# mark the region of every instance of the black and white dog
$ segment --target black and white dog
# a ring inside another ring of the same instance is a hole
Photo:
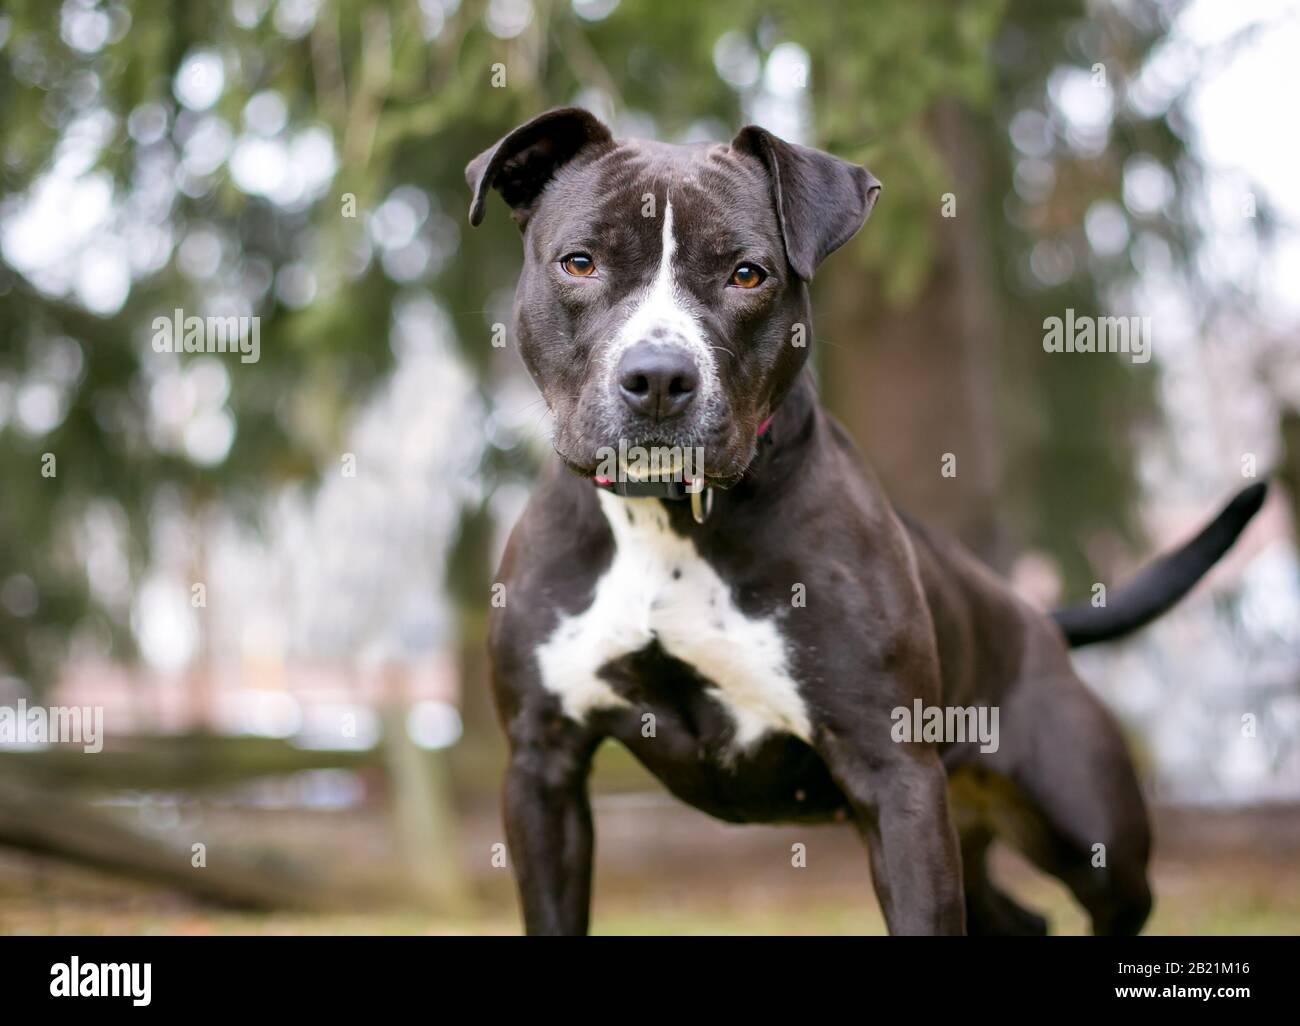
[[[956,544],[896,513],[843,430],[818,404],[805,363],[811,335],[808,284],[819,264],[863,225],[882,187],[865,169],[748,126],[728,145],[619,141],[588,111],[562,108],[520,126],[468,165],[472,225],[481,222],[489,189],[500,192],[523,233],[524,261],[514,312],[518,347],[554,418],[556,451],[510,540],[499,575],[506,601],[493,612],[490,636],[495,696],[511,749],[504,794],[507,834],[528,933],[583,933],[588,927],[593,835],[586,780],[596,746],[616,737],[681,800],[735,823],[853,819],[868,847],[875,890],[893,934],[1044,933],[1046,921],[1017,904],[988,877],[985,852],[998,836],[1068,885],[1100,933],[1137,932],[1150,912],[1148,816],[1118,726],[1073,672],[1067,648],[1132,631],[1176,602],[1230,545],[1264,499],[1262,483],[1244,490],[1197,538],[1145,571],[1106,606],[1043,616]],[[983,746],[976,738],[898,738],[898,709],[997,709],[999,742]],[[629,446],[675,454],[652,472],[628,458]]]

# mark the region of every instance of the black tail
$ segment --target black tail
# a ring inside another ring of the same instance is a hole
[[[1112,595],[1104,607],[1077,606],[1055,611],[1051,614],[1072,648],[1114,639],[1138,629],[1165,612],[1187,594],[1200,578],[1221,558],[1262,505],[1267,491],[1267,483],[1259,482],[1240,491],[1210,524],[1180,548],[1161,557],[1140,571],[1135,578]]]

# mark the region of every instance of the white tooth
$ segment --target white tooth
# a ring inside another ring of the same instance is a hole
[[[635,481],[649,480],[656,476],[654,472],[657,467],[659,478],[676,477],[682,472],[683,458],[680,450],[675,448],[667,452],[654,453],[656,460],[640,460],[629,462],[619,457],[620,469],[625,476]]]

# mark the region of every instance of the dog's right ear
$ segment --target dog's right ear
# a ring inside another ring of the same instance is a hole
[[[881,183],[863,167],[845,161],[824,152],[784,141],[755,124],[743,128],[731,144],[734,149],[753,155],[764,164],[772,181],[778,218],[791,268],[803,280],[810,281],[818,265],[862,228],[882,189]]]
[[[497,188],[511,209],[512,215],[522,230],[532,212],[535,201],[558,169],[588,147],[612,145],[612,136],[608,128],[588,111],[577,108],[561,108],[546,112],[512,131],[469,163],[466,169],[466,178],[473,194],[469,214],[470,225],[478,226],[483,218],[488,188]]]

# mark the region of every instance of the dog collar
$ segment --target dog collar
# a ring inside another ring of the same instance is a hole
[[[591,480],[596,487],[623,497],[638,498],[658,498],[670,501],[681,501],[689,499],[693,518],[696,523],[703,524],[711,514],[713,503],[713,488],[706,483],[694,488],[695,482],[677,481],[617,481],[595,474]],[[770,414],[758,427],[757,439],[769,445],[772,441],[769,431],[775,414]]]

